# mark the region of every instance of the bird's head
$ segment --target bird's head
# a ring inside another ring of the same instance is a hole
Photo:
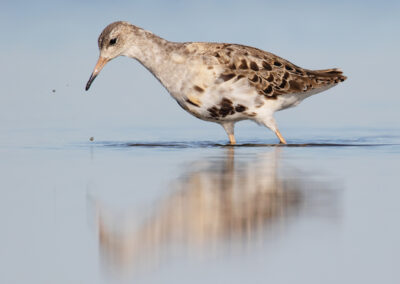
[[[124,54],[129,47],[129,43],[128,43],[132,33],[131,32],[134,26],[126,22],[120,22],[115,22],[110,24],[103,30],[98,39],[98,46],[100,51],[100,55],[96,65],[93,72],[90,77],[86,85],[86,90],[88,90],[96,77],[107,62],[119,56]]]

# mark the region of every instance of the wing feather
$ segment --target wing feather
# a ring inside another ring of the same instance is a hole
[[[319,88],[327,88],[345,80],[346,78],[339,69],[316,70],[314,71],[302,68],[280,57],[268,52],[252,47],[235,44],[204,43],[208,46],[203,49],[206,55],[214,57],[215,63],[225,67],[219,76],[219,80],[223,82],[234,79],[247,79],[252,86],[256,89],[259,94],[271,99],[276,99],[279,95],[309,92]]]

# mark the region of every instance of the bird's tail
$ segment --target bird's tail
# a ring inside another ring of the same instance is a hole
[[[342,70],[337,68],[331,68],[333,69],[316,70],[308,71],[309,76],[313,77],[318,81],[322,81],[327,83],[336,84],[345,81],[348,77],[344,76]]]

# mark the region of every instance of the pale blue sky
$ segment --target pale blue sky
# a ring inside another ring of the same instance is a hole
[[[59,128],[101,128],[146,126],[181,127],[191,129],[204,129],[218,126],[198,120],[182,110],[152,75],[139,64],[128,58],[120,58],[108,63],[88,93],[83,90],[98,57],[97,37],[106,25],[116,20],[125,20],[149,30],[167,39],[175,41],[214,41],[239,43],[253,46],[272,52],[306,68],[317,69],[340,67],[349,78],[345,83],[328,91],[309,98],[296,108],[277,113],[278,124],[282,129],[301,126],[338,128],[348,126],[398,127],[400,120],[399,110],[400,100],[398,85],[400,39],[399,35],[400,19],[400,1],[292,1],[104,1],[11,1],[3,2],[0,12],[0,30],[2,38],[0,48],[1,75],[0,96],[0,129]],[[243,128],[252,125],[244,123]]]

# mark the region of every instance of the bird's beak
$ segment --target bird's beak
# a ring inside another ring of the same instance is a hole
[[[105,58],[100,56],[95,67],[93,72],[90,77],[86,85],[85,91],[89,90],[90,87],[92,83],[101,70],[109,60],[110,59]]]

